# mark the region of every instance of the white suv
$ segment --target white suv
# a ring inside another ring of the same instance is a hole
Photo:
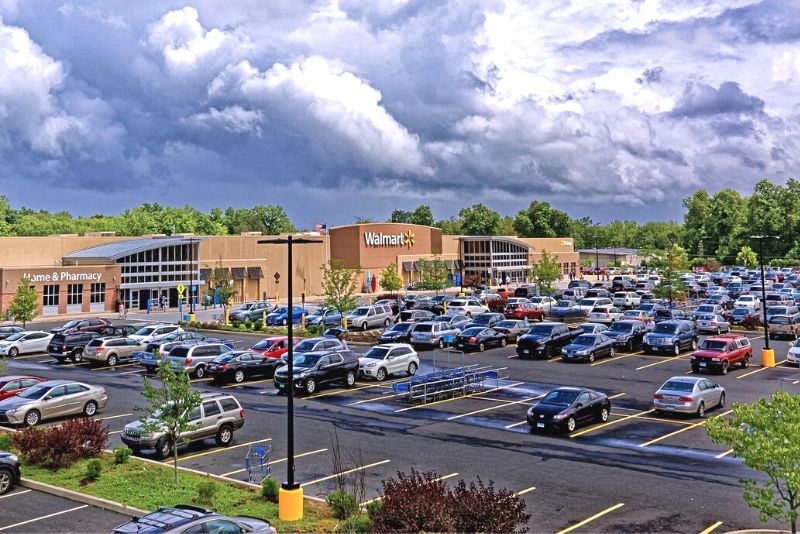
[[[174,332],[182,333],[184,331],[180,326],[172,324],[158,324],[146,326],[127,337],[137,340],[140,344],[146,344],[161,336]]]
[[[383,381],[388,375],[399,373],[406,373],[410,376],[414,375],[419,367],[419,357],[410,344],[394,343],[392,344],[382,344],[374,346],[363,355],[359,357],[359,371],[361,375],[375,378],[379,381]]]
[[[448,305],[448,313],[458,313],[470,317],[489,311],[487,307],[482,305],[476,298],[469,297],[467,298],[461,298],[453,299]]]

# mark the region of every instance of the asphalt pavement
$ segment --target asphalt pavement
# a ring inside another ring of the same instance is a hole
[[[17,533],[79,533],[83,534],[109,532],[115,527],[131,519],[126,516],[45,493],[21,487],[17,487],[0,498],[0,532]]]

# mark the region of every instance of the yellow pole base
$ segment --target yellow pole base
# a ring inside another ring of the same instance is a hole
[[[196,322],[196,314],[192,313],[190,313],[189,316],[189,322]]]
[[[299,487],[293,490],[284,489],[282,486],[279,490],[279,519],[282,521],[296,521],[303,518],[303,489]]]
[[[769,368],[775,367],[775,354],[773,349],[762,349],[761,356],[762,367],[771,367]]]
[[[229,310],[226,306],[224,313],[224,322],[225,326],[228,326],[230,324],[229,321]]]

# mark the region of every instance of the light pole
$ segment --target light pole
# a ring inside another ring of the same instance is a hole
[[[763,243],[765,239],[774,238],[779,237],[772,235],[753,235],[749,237],[759,241],[759,260],[762,300],[761,304],[763,315],[763,322],[765,346],[762,352],[762,367],[775,367],[774,350],[770,349],[769,342],[769,329],[767,319],[765,281],[763,250]]]
[[[288,310],[287,333],[287,371],[287,481],[283,483],[279,493],[279,518],[284,521],[295,521],[303,518],[303,489],[295,482],[294,441],[294,387],[293,364],[293,319],[292,315],[293,303],[293,263],[292,256],[293,244],[300,244],[321,243],[322,241],[288,235],[286,238],[278,238],[259,240],[259,244],[288,244],[287,263],[287,306]]]

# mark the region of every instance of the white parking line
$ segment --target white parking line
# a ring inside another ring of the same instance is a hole
[[[488,407],[483,409],[476,410],[462,414],[455,415],[447,418],[448,421],[450,421],[477,414],[510,406],[529,402],[529,401],[541,398],[543,394],[532,397],[524,398],[520,400],[514,401],[507,401],[502,404],[497,405]]]
[[[432,482],[442,481],[459,475],[458,471],[447,475],[442,476],[432,479]],[[372,499],[370,499],[359,504],[363,507],[373,502],[379,501],[383,498],[379,496]]]
[[[330,475],[301,484],[299,485],[303,487],[335,478],[335,477],[366,469],[391,462],[391,460],[388,459],[366,465],[357,467]]]
[[[328,450],[327,448],[317,450],[299,454],[295,454],[293,458],[299,458],[316,454],[324,452]],[[240,469],[219,475],[225,477],[236,474],[246,471],[246,469]],[[266,465],[271,465],[282,462],[287,461],[288,457],[286,457],[271,461]]]
[[[520,491],[515,494],[517,496],[521,496],[529,492],[536,490],[536,488],[535,486],[531,486],[531,487],[524,489]]]
[[[32,519],[10,525],[0,528],[0,532],[1,531],[21,526],[35,522],[52,517],[75,511],[86,508],[90,505],[82,505],[76,507],[42,516]]]
[[[0,499],[8,498],[27,493],[31,491],[33,491],[29,489],[25,489],[27,490],[23,490],[1,496],[0,495]]]
[[[415,409],[425,408],[432,405],[464,399],[486,394],[508,388],[523,385],[525,382],[516,382],[505,386],[501,386],[484,391],[450,398],[412,406],[400,409],[394,411],[394,413],[399,413]]]
[[[121,376],[133,374],[143,373],[147,370],[143,369],[138,369],[136,370],[123,372],[118,374],[118,376]]]
[[[126,414],[121,414],[117,415],[102,417],[98,418],[98,420],[107,420],[130,416],[134,414],[132,413],[124,413]]]

